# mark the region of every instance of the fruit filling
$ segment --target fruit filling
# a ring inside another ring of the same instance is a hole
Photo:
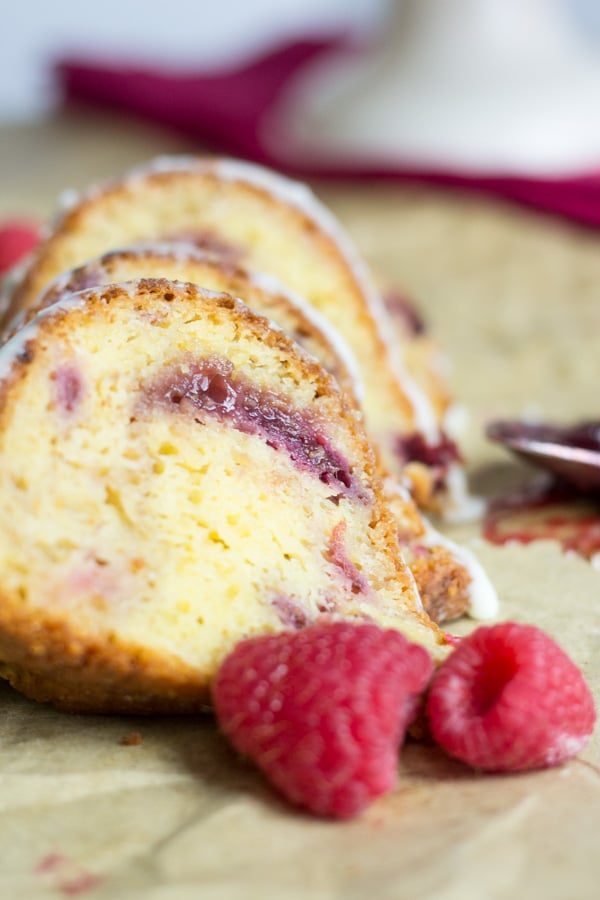
[[[234,372],[233,365],[229,359],[214,356],[193,360],[184,359],[167,367],[144,388],[145,403],[195,418],[201,413],[226,423],[241,432],[260,436],[272,449],[285,451],[296,468],[309,472],[338,493],[330,498],[337,503],[340,494],[353,497],[364,502],[368,497],[353,475],[348,461],[333,447],[308,414],[292,408],[285,398],[272,391],[256,385]]]
[[[278,594],[270,601],[277,614],[279,619],[284,627],[291,630],[297,630],[307,626],[309,623],[309,617],[307,612],[301,608],[298,602],[286,595]]]
[[[346,522],[342,521],[333,528],[328,550],[328,558],[339,570],[343,576],[353,594],[368,594],[372,592],[369,583],[364,575],[349,558],[346,549],[345,542]]]
[[[58,367],[53,374],[54,392],[54,396],[57,407],[62,411],[70,414],[75,411],[80,401],[84,391],[84,387],[81,374],[77,366],[73,363],[65,363]]]
[[[445,469],[451,464],[461,462],[461,457],[456,443],[442,432],[439,441],[434,444],[428,444],[422,434],[417,432],[409,435],[398,436],[395,443],[396,453],[403,464],[418,462],[430,467]]]

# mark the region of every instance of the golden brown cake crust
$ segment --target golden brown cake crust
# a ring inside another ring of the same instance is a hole
[[[67,622],[46,612],[41,616],[37,613],[35,622],[0,595],[0,674],[15,688],[36,701],[50,702],[58,708],[71,712],[156,714],[193,713],[205,710],[210,703],[209,676],[184,664],[178,659],[169,660],[152,653],[142,647],[124,644],[115,638],[109,645],[92,639],[89,634],[79,634],[73,621]]]
[[[465,567],[459,563],[445,547],[440,545],[424,549],[424,554],[414,557],[409,564],[418,586],[424,608],[430,617],[439,624],[456,619],[465,614],[470,606],[470,576]]]

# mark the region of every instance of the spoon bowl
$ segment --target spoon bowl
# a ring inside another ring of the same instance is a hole
[[[489,439],[501,444],[526,461],[557,476],[577,491],[583,493],[593,493],[600,492],[600,422],[584,422],[574,426],[564,427],[545,424],[535,424],[514,420],[496,420],[487,425],[486,434]]]

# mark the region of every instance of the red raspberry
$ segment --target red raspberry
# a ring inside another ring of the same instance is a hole
[[[328,623],[312,625],[300,631],[262,636],[241,641],[221,666],[212,691],[219,725],[240,752],[252,758],[274,784],[290,801],[320,815],[347,818],[359,812],[375,797],[390,790],[395,785],[398,749],[417,708],[418,697],[429,681],[434,666],[426,650],[407,641],[401,634],[369,624]]]
[[[30,220],[20,219],[6,220],[0,227],[0,276],[8,270],[36,247],[40,239],[40,227]]]
[[[433,737],[448,753],[476,767],[491,771],[520,771],[557,765],[573,757],[583,748],[592,732],[596,716],[592,695],[579,669],[550,637],[534,626],[506,623],[487,627],[481,627],[461,641],[450,657],[444,662],[433,681],[427,707]]]

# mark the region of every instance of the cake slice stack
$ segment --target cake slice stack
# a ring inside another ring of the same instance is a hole
[[[36,303],[40,293],[55,276],[115,248],[122,248],[141,241],[190,241],[227,261],[274,277],[318,311],[345,340],[357,360],[364,391],[363,406],[367,430],[388,472],[398,479],[407,479],[418,505],[436,513],[461,502],[454,489],[460,469],[458,449],[443,431],[443,417],[423,378],[419,384],[406,365],[402,342],[392,340],[384,305],[366,267],[340,225],[307,188],[260,167],[234,160],[175,157],[160,159],[104,186],[95,187],[66,210],[38,251],[26,275],[13,294],[11,316]]]
[[[83,288],[149,276],[162,276],[196,283],[212,290],[224,291],[241,298],[255,311],[268,317],[316,358],[335,377],[350,401],[358,404],[365,395],[357,362],[345,341],[314,308],[285,288],[271,276],[250,273],[239,266],[185,243],[151,244],[112,251],[76,269],[58,276],[41,295],[36,306],[29,308],[23,315],[25,321],[66,294]],[[405,558],[413,573],[426,611],[438,622],[455,618],[471,607],[476,614],[489,602],[491,589],[481,569],[471,554],[442,539],[422,517],[410,496],[395,480],[388,476],[385,481],[388,502],[395,516]]]
[[[442,646],[442,637],[425,612],[441,623],[466,611],[487,618],[496,612],[495,592],[474,556],[435,532],[421,511],[452,511],[462,473],[457,448],[444,432],[449,403],[445,388],[409,329],[394,329],[366,267],[337,222],[307,189],[263,169],[233,160],[166,158],[80,196],[64,210],[12,289],[4,329],[5,382],[0,415],[7,416],[3,491],[11,539],[0,572],[0,584],[11,585],[2,613],[6,638],[0,645],[5,673],[28,694],[74,709],[187,709],[204,701],[214,668],[225,649],[247,632],[302,626],[322,615],[374,619],[412,633],[415,640]],[[191,667],[188,609],[200,625],[210,618],[210,637]],[[161,647],[134,638],[160,620],[175,626]],[[206,565],[213,611],[206,614],[191,586]],[[26,629],[47,608],[38,647]],[[67,686],[55,666],[74,647]],[[43,422],[50,439],[40,449],[31,436]],[[52,578],[29,582],[47,559]],[[121,548],[112,558],[100,540],[108,527],[110,546]],[[21,523],[15,512],[24,498],[32,505]],[[37,559],[30,572],[13,547]],[[130,494],[126,503],[119,485],[122,474]],[[298,538],[292,552],[287,542],[289,528]],[[48,523],[61,520],[63,510],[66,533]],[[115,609],[129,611],[112,626]],[[267,568],[255,577],[259,556]],[[119,663],[106,650],[114,642]],[[87,637],[101,633],[97,647]]]
[[[245,635],[300,628],[317,620],[339,618],[397,628],[441,660],[447,651],[442,633],[422,611],[412,577],[402,558],[394,520],[385,501],[376,463],[356,409],[323,367],[280,330],[230,296],[168,279],[144,279],[65,295],[37,315],[5,344],[0,355],[0,492],[3,541],[0,550],[0,654],[2,674],[27,695],[70,710],[116,712],[191,712],[208,701],[211,680],[223,656]]]

